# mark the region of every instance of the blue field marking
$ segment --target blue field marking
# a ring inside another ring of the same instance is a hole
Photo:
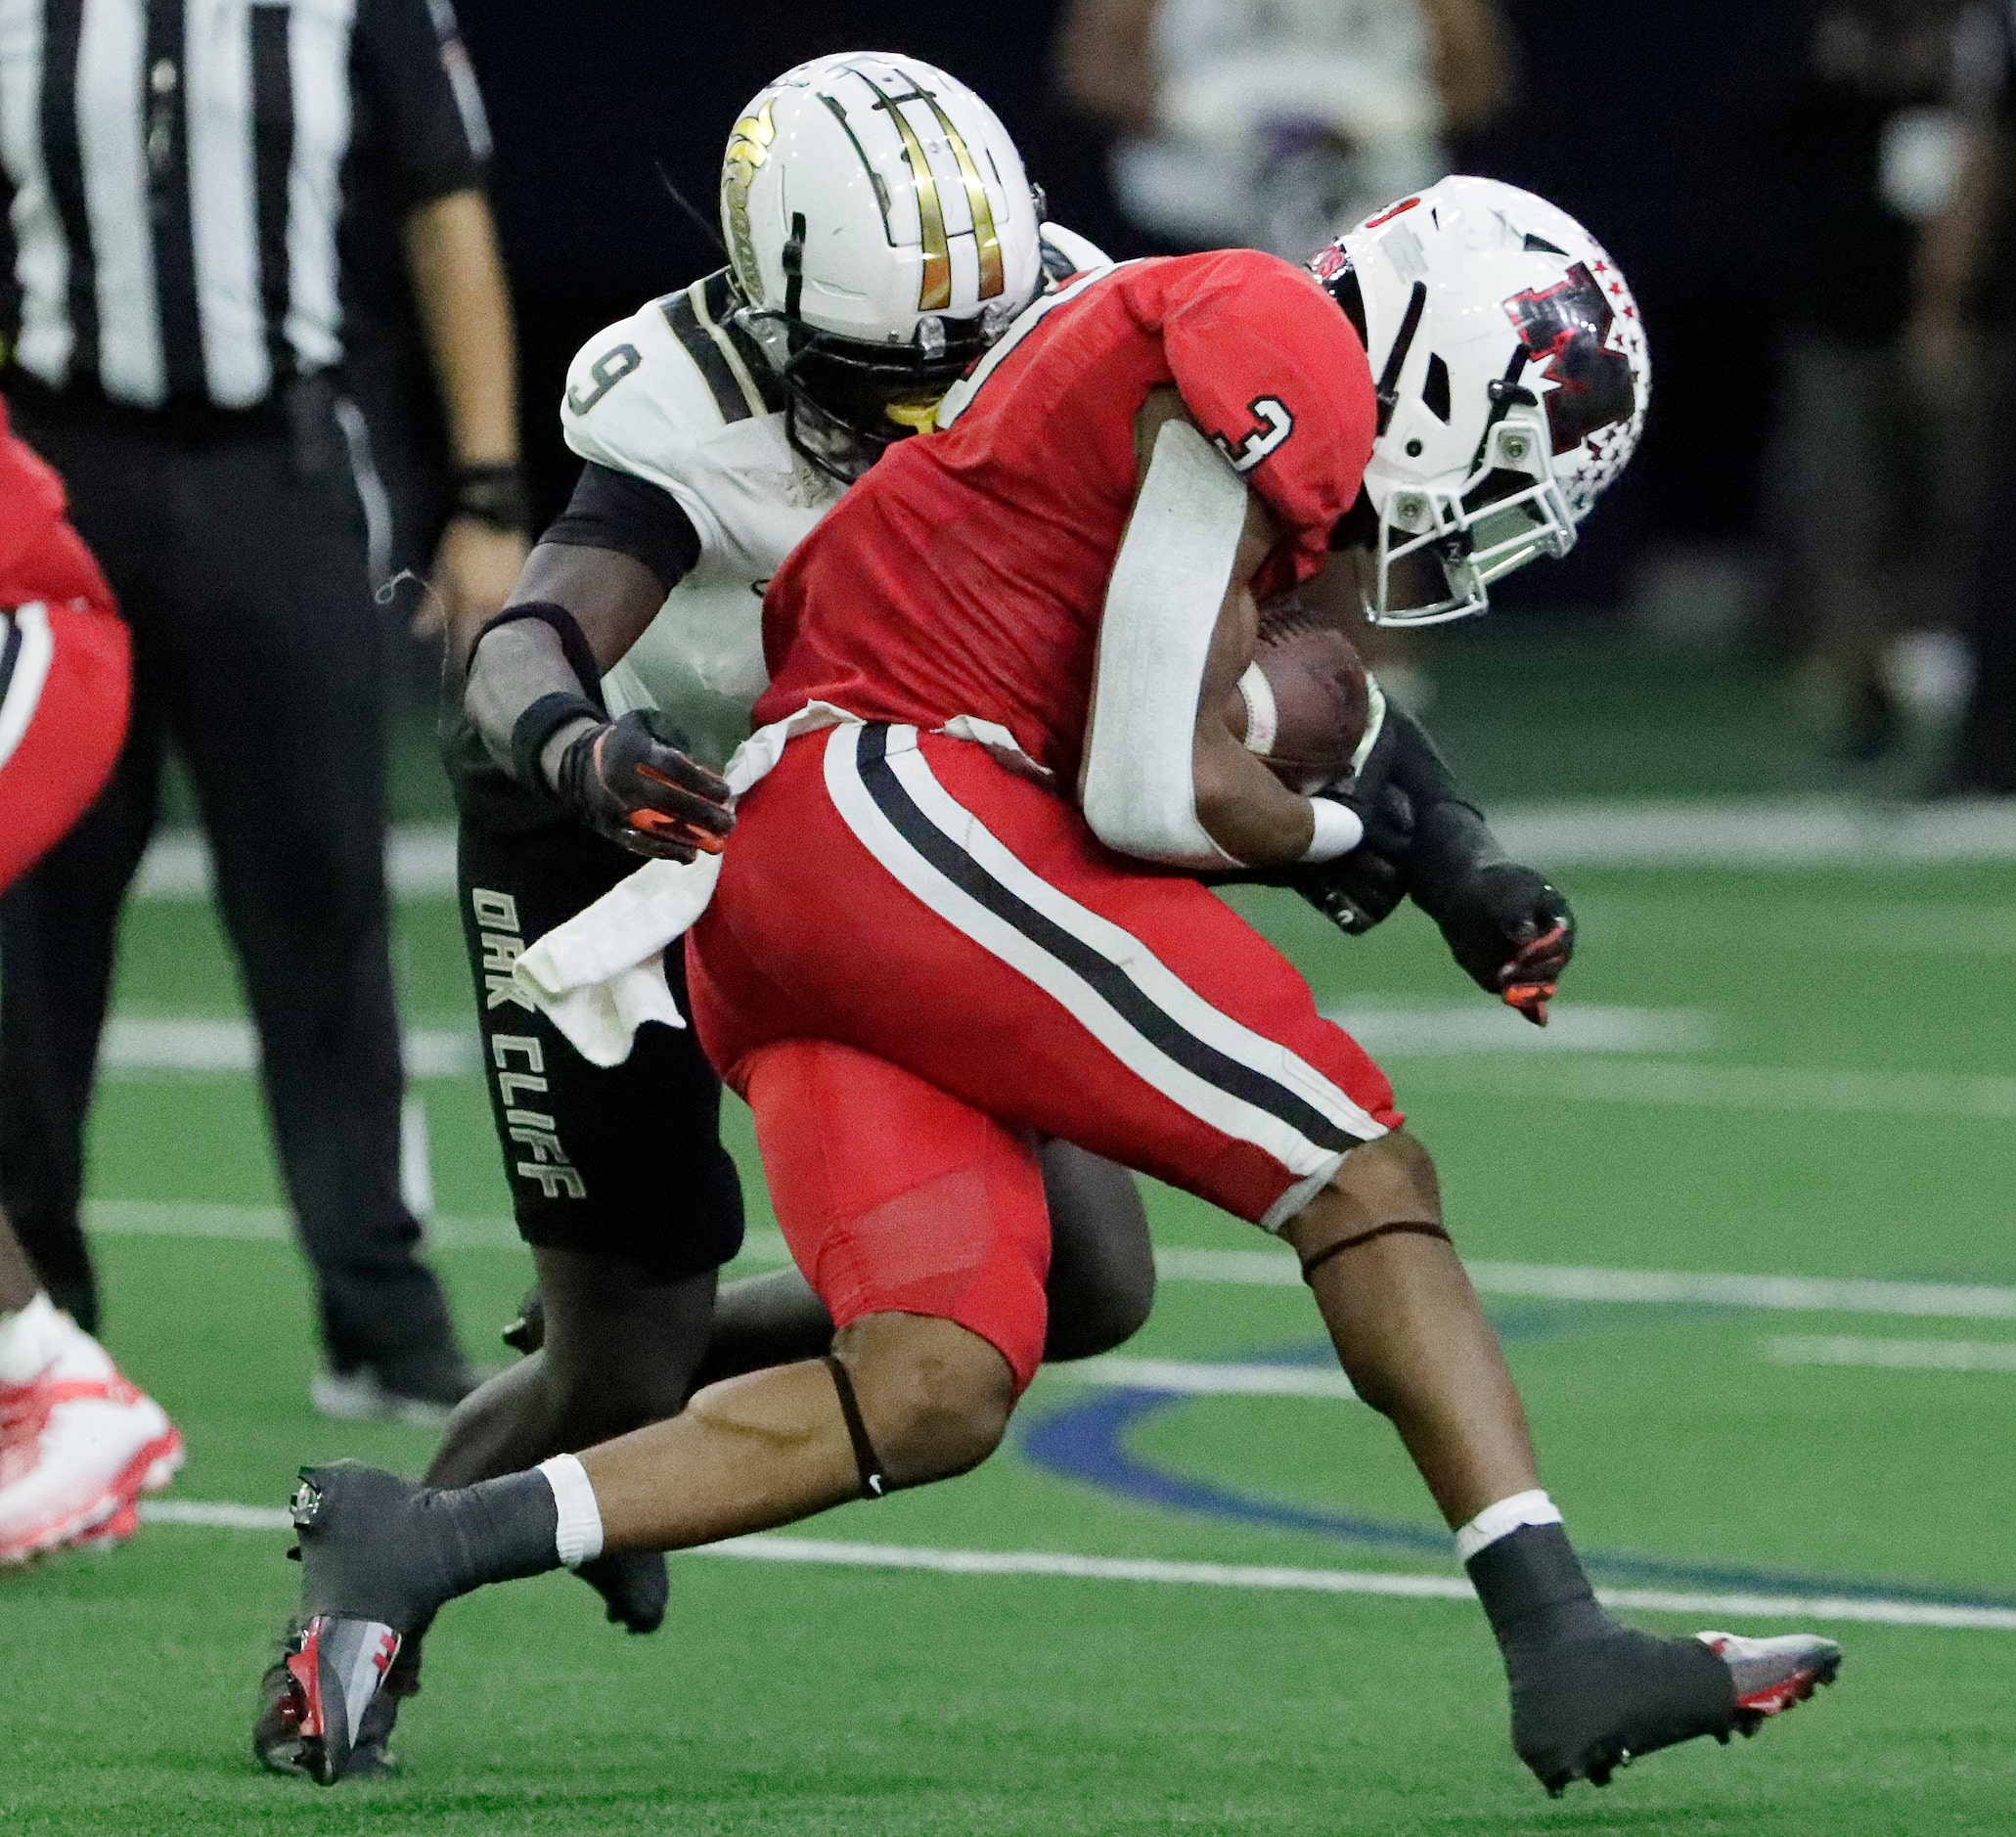
[[[1198,1401],[1194,1396],[1142,1388],[1115,1388],[1031,1422],[1021,1435],[1022,1452],[1040,1469],[1131,1501],[1216,1519],[1311,1534],[1344,1544],[1452,1558],[1452,1542],[1444,1528],[1272,1499],[1160,1466],[1130,1446],[1134,1428],[1172,1409]],[[1582,1560],[1592,1579],[1602,1583],[1699,1587],[1733,1591],[1898,1600],[1952,1607],[2016,1608],[2016,1593],[1952,1590],[1925,1584],[1853,1578],[1734,1563],[1681,1559],[1630,1550],[1581,1549]],[[1493,1310],[1493,1321],[1507,1343],[1577,1331],[1568,1309],[1540,1308]],[[1332,1359],[1326,1343],[1300,1343],[1238,1356],[1240,1363],[1319,1364]]]

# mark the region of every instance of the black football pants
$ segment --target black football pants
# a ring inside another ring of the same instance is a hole
[[[736,1256],[742,1240],[743,1211],[739,1176],[719,1135],[720,1086],[690,1028],[642,1027],[626,1061],[607,1069],[590,1064],[512,984],[511,968],[520,951],[635,872],[642,860],[526,793],[492,764],[465,724],[451,742],[449,762],[460,813],[458,844],[461,904],[496,1129],[520,1233],[528,1242],[619,1262],[645,1282],[660,1285],[713,1270]],[[682,1012],[688,1012],[682,951],[676,945],[666,953],[666,973]]]
[[[349,1366],[449,1338],[448,1311],[435,1278],[418,1256],[420,1227],[402,1202],[398,1173],[402,1067],[390,971],[384,876],[384,639],[367,585],[363,518],[327,395],[239,426],[75,416],[30,399],[17,403],[17,426],[65,475],[75,523],[100,560],[133,632],[136,680],[131,733],[111,785],[77,829],[0,903],[0,1196],[52,1293],[88,1322],[97,1312],[91,1265],[79,1224],[84,1133],[122,902],[153,829],[164,750],[171,741],[191,772],[216,866],[216,890],[260,1041],[266,1099],[289,1198],[316,1277],[325,1343],[335,1365]]]

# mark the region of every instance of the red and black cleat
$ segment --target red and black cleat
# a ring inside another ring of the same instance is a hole
[[[1705,1632],[1695,1635],[1727,1666],[1736,1694],[1736,1728],[1745,1736],[1753,1735],[1764,1721],[1812,1697],[1816,1688],[1835,1682],[1842,1661],[1841,1648],[1833,1641],[1810,1634],[1749,1638],[1725,1633]]]
[[[252,1736],[252,1752],[260,1765],[272,1772],[302,1777],[314,1777],[300,1727],[308,1700],[306,1690],[298,1689],[290,1663],[301,1653],[306,1637],[306,1625],[297,1623],[289,1629],[280,1659],[268,1667],[260,1680],[258,1712]],[[399,1768],[389,1744],[403,1699],[418,1690],[418,1679],[409,1660],[420,1646],[409,1639],[357,1722],[341,1775],[346,1780],[391,1776]]]
[[[355,1766],[374,1722],[390,1720],[371,1715],[400,1644],[400,1635],[384,1623],[324,1615],[312,1617],[291,1641],[282,1663],[281,1694],[274,1707],[276,1723],[292,1728],[292,1766],[282,1770],[301,1771],[325,1786],[375,1769]],[[262,1748],[259,1757],[271,1767],[275,1763]]]
[[[1755,1640],[1719,1633],[1674,1639],[1612,1624],[1596,1635],[1510,1655],[1514,1747],[1551,1796],[1558,1796],[1576,1779],[1607,1786],[1614,1772],[1645,1755],[1707,1734],[1725,1744],[1732,1733],[1752,1734],[1763,1721],[1834,1680],[1843,1656],[1834,1642],[1806,1634]]]

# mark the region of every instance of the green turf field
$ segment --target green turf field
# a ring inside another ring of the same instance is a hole
[[[2011,1166],[2016,1164],[2016,870],[1959,865],[1875,873],[1586,870],[1568,876],[1586,931],[1553,1051],[1518,1051],[1411,914],[1363,944],[1339,940],[1293,901],[1264,895],[1252,908],[1306,966],[1324,1001],[1361,1013],[1443,1170],[1457,1238],[1478,1264],[1534,1412],[1551,1485],[1603,1583],[1689,1594],[1833,1594],[1986,1608],[1972,1628],[1826,1622],[1849,1649],[1842,1685],[1744,1745],[1660,1755],[1602,1792],[1547,1803],[1509,1753],[1497,1661],[1480,1615],[1462,1600],[1322,1591],[1323,1577],[1457,1576],[1423,1495],[1384,1425],[1354,1402],[1298,1394],[1216,1395],[1046,1374],[997,1460],[964,1481],[832,1514],[799,1535],[926,1551],[1043,1552],[1221,1567],[1154,1575],[961,1574],[696,1555],[674,1560],[674,1615],[656,1639],[617,1636],[581,1585],[556,1577],[457,1603],[428,1646],[427,1689],[402,1723],[403,1780],[326,1793],[257,1773],[246,1750],[254,1682],[291,1599],[281,1534],[156,1522],[127,1550],[0,1577],[0,1831],[1076,1833],[1137,1831],[1949,1833],[2016,1828],[2016,1461]],[[325,1425],[307,1411],[308,1295],[287,1242],[250,1078],[127,1068],[105,1087],[93,1140],[112,1345],[179,1417],[192,1451],[174,1500],[279,1506],[300,1460],[350,1452],[418,1469],[429,1445],[416,1430]],[[1163,1191],[1152,1207],[1170,1260],[1157,1315],[1129,1354],[1199,1369],[1272,1365],[1291,1388],[1322,1370],[1314,1309],[1256,1235]],[[445,1268],[470,1343],[490,1349],[524,1281],[473,1077],[424,1080]],[[130,913],[117,1010],[128,1018],[229,1018],[237,998],[206,908],[156,902]],[[465,1026],[452,907],[433,897],[401,907],[399,961],[413,1026]],[[1859,1278],[1841,1292],[1678,1288],[1655,1300],[1575,1299],[1573,1269]],[[1647,1625],[1771,1630],[1769,1612],[1648,1614]]]

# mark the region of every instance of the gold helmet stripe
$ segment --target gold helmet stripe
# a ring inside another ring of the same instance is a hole
[[[969,205],[978,249],[980,281],[978,292],[982,299],[997,297],[1005,291],[1004,263],[1001,245],[985,185],[961,132],[935,97],[925,98],[945,132],[961,171]]]
[[[923,148],[898,104],[914,98],[930,101],[918,90],[903,98],[891,98],[864,73],[861,78],[872,89],[899,131],[907,163],[913,175],[919,208],[922,268],[918,311],[943,311],[952,303],[952,269],[948,240],[936,177],[932,173]]]

